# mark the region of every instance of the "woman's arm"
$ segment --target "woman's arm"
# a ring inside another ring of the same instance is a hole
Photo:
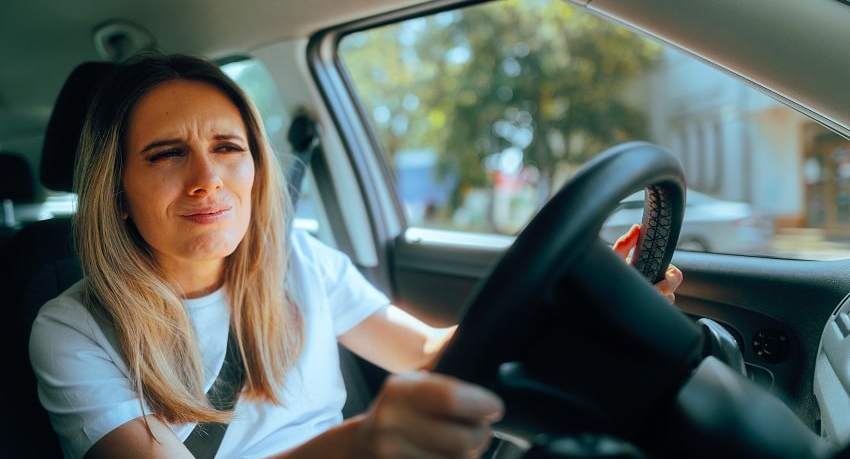
[[[491,437],[491,424],[502,418],[504,407],[499,398],[486,389],[443,375],[421,372],[389,376],[378,397],[366,413],[352,418],[291,450],[269,459],[309,459],[313,458],[342,459],[368,458],[375,459],[463,457],[478,458],[488,447]]]
[[[192,455],[179,439],[174,434],[167,425],[157,418],[149,415],[143,418],[136,418],[111,431],[93,445],[85,455],[85,459],[115,458],[122,459],[148,458],[155,459],[165,459],[169,458],[184,459],[192,459]],[[155,438],[151,437],[145,425],[146,420]]]
[[[336,459],[350,459],[358,456],[353,452],[360,448],[359,439],[362,420],[362,415],[348,419],[342,423],[326,431],[292,450],[273,456],[267,459],[304,459],[313,458]]]
[[[401,372],[422,369],[429,369],[436,361],[443,348],[455,332],[456,326],[445,328],[433,328],[397,307],[391,305],[372,315],[340,337],[339,341],[349,349],[365,359],[391,372]],[[671,302],[675,300],[675,292],[682,281],[682,272],[671,264],[663,280],[655,285],[659,292]],[[636,246],[640,233],[640,225],[635,225],[613,245],[613,250],[628,262],[628,255]]]
[[[395,459],[401,457],[480,457],[490,442],[490,425],[501,418],[504,408],[499,398],[486,389],[446,376],[421,372],[389,376],[375,402],[366,413],[349,419],[291,450],[276,455],[269,459],[310,459],[314,458],[335,459]],[[192,459],[191,454],[165,423],[152,416],[130,421],[110,432],[96,443],[86,455],[86,459],[115,458],[124,459],[149,458],[158,459],[175,458]],[[144,424],[146,418],[156,439],[150,436]]]
[[[389,371],[398,373],[407,371],[430,368],[447,342],[453,336],[456,326],[445,328],[435,328],[428,325],[397,307],[390,305],[373,314],[356,326],[339,337],[339,341],[349,349],[365,359]]]

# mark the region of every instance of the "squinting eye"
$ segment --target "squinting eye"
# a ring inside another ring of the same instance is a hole
[[[163,159],[172,157],[183,156],[183,151],[179,149],[173,149],[169,150],[163,151],[150,156],[147,161],[154,162]]]
[[[228,143],[226,144],[222,144],[216,147],[215,150],[221,152],[221,151],[226,152],[241,152],[245,150],[240,146],[235,144]]]

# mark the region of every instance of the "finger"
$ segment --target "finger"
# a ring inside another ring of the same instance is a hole
[[[683,273],[675,266],[671,264],[665,274],[665,280],[669,282],[671,288],[674,293],[683,282]]]
[[[492,442],[493,436],[489,435],[485,443],[478,448],[475,449],[470,452],[470,457],[477,459],[481,458],[483,454],[487,452]]]
[[[675,294],[671,293],[670,294],[666,294],[665,297],[671,304],[675,303]]]
[[[463,457],[469,455],[487,443],[491,435],[490,425],[485,423],[473,424],[456,421],[410,410],[399,421],[401,426],[398,430],[407,440],[422,450],[432,454],[437,454],[441,457]]]
[[[376,459],[442,459],[443,456],[423,449],[406,438],[398,432],[387,432],[379,439],[372,452],[372,457]]]
[[[663,295],[667,295],[671,293],[673,293],[673,291],[668,280],[667,279],[660,281],[654,285],[655,286],[656,290]]]
[[[402,382],[399,395],[404,397],[419,409],[435,416],[448,418],[471,423],[494,422],[501,418],[504,411],[504,404],[498,396],[490,391],[479,386],[467,383],[450,376],[421,372],[408,374]]]
[[[634,225],[614,243],[612,248],[621,258],[625,258],[629,252],[636,244],[640,231],[640,225]]]
[[[682,274],[680,270],[674,266],[671,265],[665,273],[665,279],[655,284],[657,290],[664,295],[674,293],[681,284],[683,280]]]
[[[612,248],[621,258],[625,260],[631,250],[636,246],[640,233],[640,225],[635,224],[628,231],[615,242]]]

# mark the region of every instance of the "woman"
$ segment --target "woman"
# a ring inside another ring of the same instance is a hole
[[[488,390],[444,376],[419,372],[391,376],[368,412],[342,423],[341,411],[345,398],[336,348],[338,341],[365,358],[395,373],[423,368],[433,360],[450,334],[441,334],[389,304],[388,299],[365,280],[343,254],[296,230],[286,236],[284,224],[290,214],[278,164],[267,142],[256,111],[239,88],[211,63],[184,56],[147,56],[121,66],[93,101],[82,135],[75,179],[79,202],[75,233],[85,278],[42,308],[33,326],[29,355],[39,382],[39,394],[67,457],[192,457],[183,443],[198,422],[230,423],[217,457],[339,458],[478,457],[489,442],[489,426],[503,414],[502,402]],[[233,412],[215,410],[205,396],[222,367],[229,335],[244,365],[244,386]],[[658,288],[671,295],[682,278],[675,269]],[[635,243],[638,230],[634,229],[615,247],[624,255]]]

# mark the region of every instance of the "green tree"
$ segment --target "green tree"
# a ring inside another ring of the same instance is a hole
[[[353,35],[343,42],[342,55],[364,105],[370,113],[385,151],[391,156],[408,148],[429,148],[439,153],[440,172],[460,177],[452,207],[459,205],[467,188],[491,186],[491,175],[484,165],[489,157],[509,149],[522,152],[523,163],[540,171],[540,206],[551,194],[557,174],[565,167],[575,167],[612,144],[646,136],[645,114],[625,103],[622,95],[628,84],[656,61],[660,48],[620,26],[615,26],[559,0],[505,0],[401,23]]]

